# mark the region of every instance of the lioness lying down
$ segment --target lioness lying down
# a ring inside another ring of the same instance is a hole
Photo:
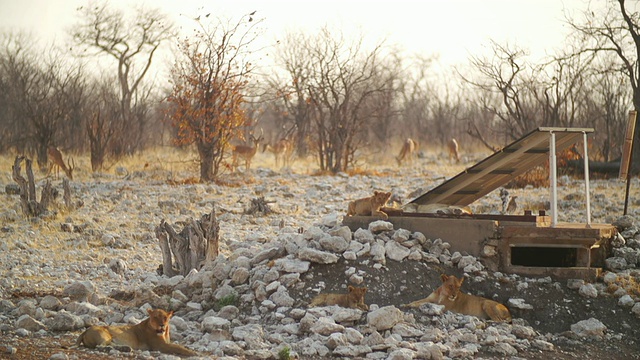
[[[404,306],[411,307],[418,307],[425,303],[431,303],[444,305],[446,310],[463,314],[475,316],[482,319],[490,319],[494,321],[507,322],[511,322],[511,315],[508,309],[504,305],[489,299],[464,293],[459,290],[465,278],[457,279],[454,275],[448,276],[442,273],[441,277],[443,284],[429,295],[427,298],[413,302]]]
[[[311,307],[336,305],[347,308],[358,308],[367,311],[368,307],[364,302],[364,296],[367,291],[367,287],[361,287],[357,288],[349,285],[347,294],[326,293],[317,295],[311,302],[309,305]]]
[[[381,207],[385,206],[385,205],[392,195],[391,192],[383,192],[375,191],[373,196],[360,199],[350,202],[348,206],[347,216],[359,215],[370,216],[377,216],[383,219],[388,219],[388,215],[382,211],[381,212]]]
[[[142,350],[159,351],[163,353],[181,355],[193,356],[198,355],[198,353],[182,346],[177,344],[170,343],[170,329],[169,320],[173,314],[173,311],[169,312],[159,309],[148,309],[149,318],[136,325],[106,326],[91,326],[80,335],[76,343],[77,346],[83,345],[89,348],[111,345],[127,346],[135,350]]]

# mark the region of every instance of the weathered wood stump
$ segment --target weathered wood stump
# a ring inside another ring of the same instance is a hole
[[[68,212],[79,208],[83,206],[84,204],[82,200],[76,200],[74,203],[72,200],[72,191],[70,185],[69,179],[65,178],[62,183],[63,187],[63,198],[65,206]]]
[[[47,181],[42,190],[40,202],[37,201],[36,190],[32,166],[32,160],[24,157],[25,156],[17,156],[12,167],[12,176],[20,188],[20,198],[22,211],[26,216],[35,217],[42,215],[48,210],[49,203],[55,198],[56,191],[48,181]],[[25,160],[26,168],[26,172],[28,180],[21,175],[21,164],[23,160]]]
[[[219,225],[215,213],[215,207],[213,207],[210,214],[205,214],[198,220],[189,219],[179,233],[168,223],[163,219],[155,229],[156,235],[159,241],[163,259],[162,270],[163,274],[171,277],[177,275],[181,275],[185,276],[193,269],[199,270],[204,264],[214,260],[217,256],[219,252]]]

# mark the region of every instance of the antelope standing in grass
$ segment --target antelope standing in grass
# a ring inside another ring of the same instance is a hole
[[[56,168],[56,178],[58,178],[60,169],[62,169],[70,180],[73,180],[73,171],[75,167],[75,164],[72,158],[67,160],[67,163],[64,162],[62,155],[59,149],[55,147],[51,146],[47,149],[47,154],[50,161],[51,161],[48,173],[50,174],[54,167]]]
[[[451,163],[452,159],[455,159],[457,164],[460,162],[459,147],[459,145],[456,139],[452,138],[453,139],[450,139],[447,145],[448,147],[449,160]]]
[[[238,163],[239,158],[245,161],[245,169],[247,172],[250,168],[251,162],[256,153],[260,143],[263,139],[262,134],[257,138],[251,133],[250,137],[252,145],[237,145],[233,147],[232,152],[232,169],[234,173],[237,169]]]
[[[404,142],[401,150],[399,154],[396,158],[398,165],[402,165],[401,164],[403,160],[408,159],[409,163],[412,164],[415,151],[417,150],[417,142],[411,138],[407,138]]]
[[[278,167],[281,159],[282,163],[282,166],[285,167],[289,165],[293,151],[293,147],[291,141],[286,139],[282,139],[273,144],[274,145],[266,144],[263,149],[263,152],[267,150],[274,154],[276,167]]]

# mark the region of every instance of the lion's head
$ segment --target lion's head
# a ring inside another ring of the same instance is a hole
[[[457,279],[454,275],[448,276],[446,274],[442,274],[441,277],[443,283],[441,287],[442,291],[441,296],[453,301],[457,298],[460,291],[461,286],[464,281],[464,278]]]
[[[374,191],[374,195],[372,200],[373,204],[377,207],[381,207],[385,206],[387,202],[390,198],[392,194],[390,193],[392,192],[386,192]]]
[[[167,312],[161,309],[148,309],[149,320],[149,324],[152,329],[158,334],[163,336],[168,333],[169,327],[169,321],[173,314],[173,311]]]

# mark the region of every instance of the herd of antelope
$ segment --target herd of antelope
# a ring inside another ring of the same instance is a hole
[[[259,147],[262,146],[262,153],[269,152],[274,155],[276,167],[290,167],[294,151],[293,143],[284,137],[273,143],[263,143],[264,138],[262,131],[259,136],[249,135],[249,143],[232,146],[231,151],[232,160],[230,166],[232,171],[236,172],[240,161],[244,161],[244,167],[245,171],[249,170],[253,159],[258,151]],[[56,147],[50,146],[47,151],[48,158],[50,163],[48,171],[49,176],[55,168],[56,179],[58,177],[61,169],[69,179],[73,180],[73,172],[75,164],[72,158],[68,158],[65,163],[61,151]],[[394,158],[400,166],[405,161],[412,165],[418,150],[418,142],[408,137],[403,143],[400,153]],[[460,160],[459,145],[455,138],[451,138],[447,144],[447,148],[450,162],[454,161],[459,164]]]
[[[418,143],[414,140],[410,138],[406,138],[402,146],[399,154],[395,158],[399,166],[403,161],[407,160],[409,164],[413,165],[413,160],[417,153],[418,149]],[[447,144],[447,148],[450,162],[454,161],[459,164],[460,159],[459,144],[455,138],[451,138]]]
[[[251,161],[255,156],[261,144],[263,153],[267,151],[271,152],[275,158],[275,164],[277,168],[278,166],[285,167],[290,166],[294,149],[291,141],[287,139],[283,138],[272,144],[268,143],[263,143],[264,138],[262,131],[259,137],[255,137],[252,133],[250,136],[250,143],[243,145],[236,145],[231,148],[232,158],[231,168],[233,172],[237,172],[238,159],[242,159],[245,164],[245,171],[250,170]]]

